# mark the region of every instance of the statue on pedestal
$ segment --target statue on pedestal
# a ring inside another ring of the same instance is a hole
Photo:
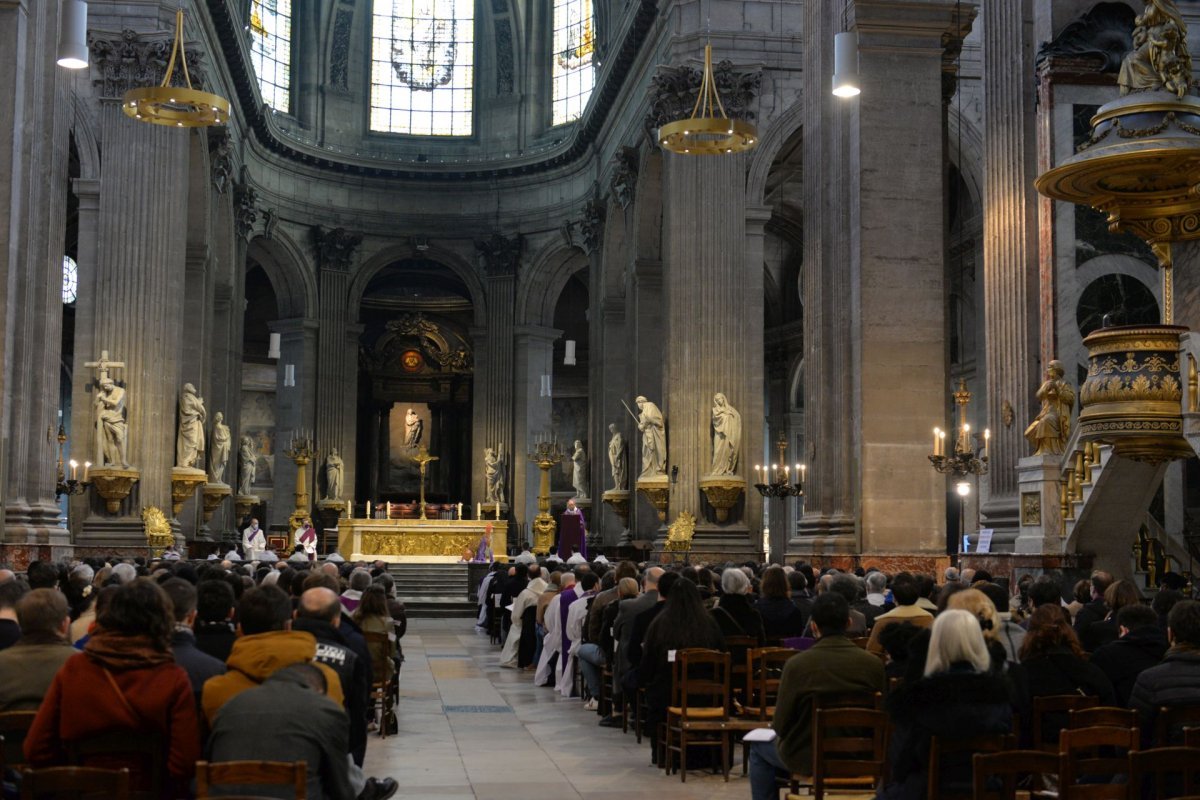
[[[336,448],[330,450],[325,463],[326,489],[326,499],[336,501],[341,500],[344,470],[344,463]]]
[[[624,490],[627,485],[627,465],[624,439],[618,429],[616,424],[611,424],[607,427],[612,435],[608,447],[608,454],[613,482],[615,490]]]
[[[502,446],[495,448],[485,448],[484,459],[484,466],[486,486],[485,495],[485,504],[505,503],[505,489],[503,451]]]
[[[723,393],[716,393],[713,400],[712,415],[713,441],[713,455],[711,475],[732,475],[737,471],[742,431],[742,422],[740,413],[730,404]]]
[[[209,462],[209,477],[211,483],[223,483],[223,476],[231,453],[231,432],[229,426],[223,423],[223,412],[215,412],[212,433],[211,450]]]
[[[580,440],[575,440],[572,458],[572,484],[576,491],[576,498],[589,498],[587,455]]]
[[[1061,362],[1053,359],[1046,368],[1045,380],[1038,390],[1036,396],[1042,405],[1038,415],[1025,432],[1025,436],[1035,449],[1034,455],[1062,455],[1070,434],[1070,420],[1075,397],[1075,390],[1064,378],[1065,371]]]
[[[1172,0],[1146,0],[1143,12],[1135,18],[1132,40],[1134,48],[1125,56],[1117,79],[1123,96],[1133,92],[1163,90],[1170,92],[1183,99],[1191,85],[1191,59],[1186,42],[1186,23]]]
[[[204,423],[207,417],[203,399],[198,394],[192,383],[185,383],[179,400],[176,468],[195,468],[204,449]]]
[[[665,436],[665,421],[661,411],[656,404],[649,401],[643,396],[639,396],[634,400],[639,412],[638,427],[642,434],[642,470],[639,477],[648,477],[666,474],[667,452]]]
[[[238,488],[238,495],[249,496],[251,492],[251,486],[256,477],[256,456],[253,438],[247,435],[242,435],[240,442],[239,456],[240,466]]]
[[[105,377],[101,382],[94,401],[100,457],[98,466],[115,466],[125,468],[129,467],[127,455],[127,422],[125,414],[126,390],[115,385],[113,379]]]
[[[415,449],[421,443],[423,432],[423,422],[413,409],[409,407],[405,419],[405,447]]]

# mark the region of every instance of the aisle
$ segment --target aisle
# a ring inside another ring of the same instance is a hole
[[[632,734],[597,726],[597,715],[583,710],[580,701],[563,699],[551,689],[534,689],[531,674],[497,667],[499,650],[474,631],[471,619],[421,619],[411,621],[403,643],[406,659],[402,673],[398,736],[382,740],[371,734],[365,766],[366,775],[391,775],[400,783],[399,798],[479,798],[483,800],[657,800],[661,798],[749,798],[749,785],[737,765],[728,785],[718,776],[690,772],[686,785],[649,766],[649,744],[637,745]]]

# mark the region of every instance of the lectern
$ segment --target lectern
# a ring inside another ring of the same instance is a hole
[[[579,514],[564,513],[560,516],[559,525],[559,532],[558,555],[561,560],[566,561],[577,551],[584,552],[584,535],[583,516]]]

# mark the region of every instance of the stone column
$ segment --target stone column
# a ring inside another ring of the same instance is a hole
[[[593,396],[593,451],[599,455],[592,476],[592,524],[596,526],[605,545],[617,544],[620,536],[627,528],[622,521],[602,499],[605,491],[613,488],[608,450],[611,434],[607,427],[615,423],[626,443],[626,485],[617,488],[629,490],[630,442],[632,433],[636,431],[628,414],[621,405],[622,398],[628,403],[630,398],[626,398],[626,362],[629,353],[625,346],[626,320],[624,297],[603,297],[600,302],[597,329],[600,337],[593,339],[590,355],[594,367]]]
[[[107,515],[98,497],[92,496],[90,516],[84,522],[77,544],[104,548],[145,545],[140,509],[154,505],[171,517],[171,470],[174,465],[177,399],[181,383],[183,325],[179,322],[190,312],[185,288],[189,132],[133,121],[123,114],[120,103],[123,92],[152,78],[132,72],[121,56],[120,35],[93,33],[93,66],[99,97],[99,138],[105,150],[100,182],[93,328],[90,338],[95,348],[107,350],[112,358],[128,365],[114,375],[127,389],[128,453],[131,464],[140,470],[142,476],[116,516]],[[75,424],[95,419],[91,405],[93,374],[83,394],[74,395]],[[139,36],[130,46],[146,51],[155,43]],[[95,359],[100,353],[75,351],[77,363]],[[89,446],[94,451],[94,427],[90,425]]]
[[[78,203],[78,297],[75,310],[75,333],[73,347],[77,363],[83,363],[78,354],[100,353],[94,337],[97,311],[94,300],[98,278],[96,269],[97,259],[100,192],[100,180],[81,178],[73,180],[73,187]],[[93,377],[88,369],[73,369],[71,391],[71,437],[79,441],[79,446],[91,452],[94,420],[89,394]],[[90,512],[90,493],[70,498],[68,509],[68,525],[73,540],[77,540],[84,520]]]
[[[1038,197],[1033,185],[1037,167],[1036,89],[1031,0],[1013,0],[1001,3],[982,3],[983,145],[983,236],[984,330],[988,382],[987,419],[992,431],[988,501],[982,508],[984,526],[996,529],[994,543],[1014,541],[1019,525],[1018,461],[1030,451],[1022,432],[1033,416],[1032,393],[1038,385],[1037,309]],[[1012,407],[1013,423],[1006,426],[1002,421],[1006,404]]]
[[[529,525],[538,512],[537,500],[540,483],[540,469],[526,457],[536,436],[552,432],[552,397],[542,397],[540,391],[540,376],[546,372],[553,359],[553,344],[563,334],[560,330],[534,325],[522,325],[515,328],[515,365],[513,377],[514,407],[517,411],[514,433],[514,452],[511,461],[510,515],[522,532],[529,530]],[[569,443],[562,443],[566,450]]]
[[[508,467],[506,477],[510,506],[513,501],[514,473],[525,468],[520,465],[526,454],[514,452],[513,424],[514,338],[515,288],[521,249],[521,238],[493,234],[491,238],[477,243],[486,273],[487,309],[485,327],[472,329],[476,368],[473,390],[473,430],[471,447],[472,491],[470,503],[482,502],[486,492],[482,463],[484,447],[503,446]]]
[[[318,272],[318,332],[317,341],[315,438],[320,452],[314,464],[321,465],[330,448],[337,448],[345,464],[343,487],[355,487],[357,366],[358,362],[357,342],[361,327],[354,324],[349,312],[350,270],[355,250],[363,238],[340,227],[327,231],[315,226],[312,230],[313,251]],[[315,491],[312,496],[314,505],[322,495]]]
[[[633,265],[627,299],[626,325],[628,348],[628,393],[621,397],[636,412],[632,400],[641,393],[658,404],[662,399],[664,350],[663,331],[663,262],[656,258],[636,258]],[[636,480],[642,468],[640,434],[622,406],[622,422],[627,444],[627,467],[630,496],[630,530],[632,540],[653,540],[661,527],[656,511],[636,490]],[[667,419],[669,445],[671,420]]]
[[[272,321],[269,325],[270,330],[281,334],[280,357],[276,365],[277,372],[275,437],[273,451],[272,496],[268,504],[269,525],[287,527],[289,517],[294,508],[296,465],[283,454],[293,433],[298,429],[314,429],[318,378],[316,372],[318,336],[320,324],[317,320],[304,318]],[[284,387],[285,368],[289,363],[294,366],[295,387]],[[311,464],[307,471],[310,478],[316,473]],[[313,485],[310,485],[310,499],[313,495]]]
[[[0,102],[0,217],[6,221],[0,234],[0,376],[0,543],[15,562],[60,555],[69,541],[54,496],[59,392],[59,348],[62,320],[61,277],[66,210],[69,110],[65,78],[52,57],[57,39],[58,4],[52,3],[0,2],[0,76],[8,88]],[[73,441],[82,462],[86,445]]]
[[[759,552],[762,546],[751,538],[749,524],[761,516],[761,499],[744,495],[725,523],[718,525],[701,492],[698,481],[712,470],[711,412],[714,394],[721,391],[742,416],[742,438],[736,475],[752,485],[753,453],[761,452],[763,423],[763,275],[760,246],[757,263],[748,267],[747,240],[747,212],[744,189],[746,156],[739,154],[705,158],[667,153],[664,165],[663,228],[664,242],[663,293],[666,301],[663,411],[667,421],[668,474],[678,467],[678,481],[671,484],[668,522],[684,511],[694,514],[698,524],[692,549],[750,556]]]

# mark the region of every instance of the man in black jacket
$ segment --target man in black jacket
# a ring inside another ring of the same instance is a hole
[[[1185,600],[1175,604],[1168,616],[1168,637],[1171,647],[1161,664],[1145,670],[1138,677],[1130,696],[1130,707],[1138,711],[1141,717],[1144,743],[1153,741],[1159,708],[1166,706],[1200,705],[1200,601]]]
[[[1092,592],[1092,601],[1080,609],[1076,616],[1074,626],[1076,633],[1082,637],[1084,633],[1091,624],[1102,621],[1106,618],[1109,610],[1104,600],[1105,592],[1114,580],[1110,573],[1098,570],[1093,572],[1091,576]]]
[[[1119,638],[1096,649],[1090,661],[1103,671],[1112,682],[1118,703],[1122,706],[1128,706],[1131,693],[1138,676],[1145,670],[1159,664],[1168,648],[1168,643],[1163,631],[1158,627],[1157,616],[1150,607],[1139,604],[1121,608],[1116,619],[1119,632]]]
[[[367,711],[370,689],[369,661],[358,658],[337,628],[341,620],[341,605],[339,596],[328,588],[317,587],[304,591],[296,610],[292,630],[310,632],[317,640],[315,661],[326,664],[337,672],[342,684],[347,712],[349,716],[349,750],[356,764],[361,767],[365,755],[366,743]]]
[[[185,670],[193,688],[198,708],[204,684],[209,678],[226,673],[225,663],[209,655],[198,648],[193,628],[197,615],[197,590],[189,581],[174,577],[161,586],[172,600],[175,620],[175,631],[172,637],[172,649],[176,664]]]

